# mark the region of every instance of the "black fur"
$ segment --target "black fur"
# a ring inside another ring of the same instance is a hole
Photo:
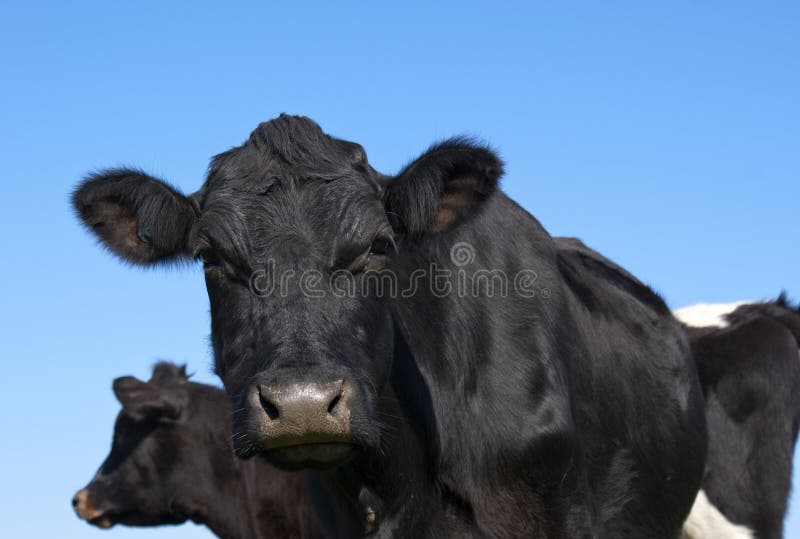
[[[123,407],[116,421],[111,451],[95,476],[75,500],[76,510],[93,524],[107,527],[116,524],[135,526],[152,526],[181,523],[189,520],[208,526],[218,537],[234,539],[314,538],[323,536],[311,512],[302,475],[279,471],[260,458],[245,462],[234,459],[231,443],[230,409],[224,392],[211,386],[190,382],[183,367],[164,362],[155,365],[151,381],[143,382],[129,376],[114,380],[114,390]],[[172,404],[164,407],[153,404],[180,403],[179,412]]]
[[[392,179],[371,169],[359,146],[330,137],[309,119],[283,116],[259,126],[246,143],[215,158],[204,186],[188,199],[198,209],[188,243],[175,249],[175,256],[191,251],[204,259],[211,306],[215,366],[236,409],[237,452],[244,457],[269,449],[260,428],[266,416],[258,401],[258,387],[344,379],[350,385],[350,437],[357,450],[346,465],[313,474],[315,508],[329,530],[345,538],[373,529],[376,537],[551,537],[676,538],[702,478],[706,439],[702,396],[684,334],[657,296],[627,273],[559,247],[535,219],[494,187],[503,169],[499,159],[485,147],[458,138],[433,147]],[[247,285],[254,272],[316,271],[324,277],[345,269],[358,284],[384,268],[396,276],[402,291],[430,264],[469,279],[490,269],[534,275],[536,294],[490,295],[484,285],[474,295],[434,294],[435,276],[428,271],[411,297],[366,292],[339,298],[326,284],[318,298],[293,285],[282,294],[259,297]],[[457,263],[450,252],[459,243],[469,244],[474,256],[467,264]],[[76,204],[93,197],[91,181],[76,196]],[[397,254],[385,251],[387,233],[398,247]]]

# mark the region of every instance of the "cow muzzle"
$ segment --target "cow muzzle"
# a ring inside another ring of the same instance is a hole
[[[328,468],[340,464],[352,456],[355,449],[351,435],[351,405],[354,389],[346,380],[340,379],[330,382],[298,382],[285,384],[271,383],[257,383],[249,390],[245,408],[249,411],[251,429],[257,429],[257,443],[243,444],[236,448],[239,455],[246,457],[250,453],[261,452],[276,466],[287,469],[312,468]]]
[[[108,515],[105,510],[100,509],[93,505],[89,489],[85,488],[76,493],[72,500],[72,505],[78,517],[95,526],[105,529],[112,527],[115,523]]]

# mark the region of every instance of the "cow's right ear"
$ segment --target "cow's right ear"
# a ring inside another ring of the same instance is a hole
[[[191,232],[197,219],[197,214],[190,200],[165,182],[133,169],[110,169],[91,175],[76,188],[72,195],[72,205],[82,222],[99,240],[104,246],[123,259],[134,264],[147,265],[177,260],[191,255],[188,245]]]
[[[125,410],[133,415],[143,418],[147,417],[154,418],[179,419],[185,404],[185,396],[179,392],[155,384],[144,382],[132,376],[125,376],[113,380],[113,391]]]

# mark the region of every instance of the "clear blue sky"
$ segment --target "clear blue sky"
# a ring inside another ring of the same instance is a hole
[[[0,409],[3,435],[0,452],[0,535],[7,537],[208,537],[202,528],[97,531],[76,519],[69,497],[90,478],[108,450],[117,405],[110,390],[111,379],[124,373],[147,377],[151,362],[160,357],[187,362],[199,381],[216,382],[210,371],[208,306],[200,269],[141,271],[124,266],[99,249],[78,226],[68,207],[68,192],[88,169],[130,163],[167,178],[189,192],[199,187],[210,156],[242,142],[258,123],[285,111],[311,116],[330,133],[363,143],[375,168],[391,173],[434,140],[461,132],[482,136],[500,150],[508,165],[504,188],[556,235],[577,235],[661,290],[674,308],[695,302],[769,298],[784,288],[800,299],[798,205],[800,201],[800,8],[796,2],[694,1],[680,2],[399,2],[395,8],[338,2],[225,4],[196,2],[7,2],[0,13],[0,119],[3,178],[0,201],[3,373]],[[800,537],[800,501],[794,500],[787,537]]]

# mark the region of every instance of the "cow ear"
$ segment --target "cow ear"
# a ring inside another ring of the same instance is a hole
[[[481,205],[495,190],[503,170],[503,163],[496,154],[488,148],[465,138],[454,138],[433,146],[417,159],[404,168],[386,187],[385,206],[390,222],[397,233],[415,236],[445,232],[455,227],[478,211]]]
[[[133,415],[141,418],[178,419],[183,411],[185,400],[183,393],[174,389],[144,382],[132,376],[126,376],[115,379],[113,383],[113,391],[125,410]]]
[[[72,203],[77,215],[85,226],[95,235],[104,246],[123,259],[134,264],[147,265],[176,260],[183,256],[189,256],[188,247],[189,237],[197,218],[193,205],[188,198],[163,181],[133,169],[110,169],[91,175],[76,188],[72,195]]]

